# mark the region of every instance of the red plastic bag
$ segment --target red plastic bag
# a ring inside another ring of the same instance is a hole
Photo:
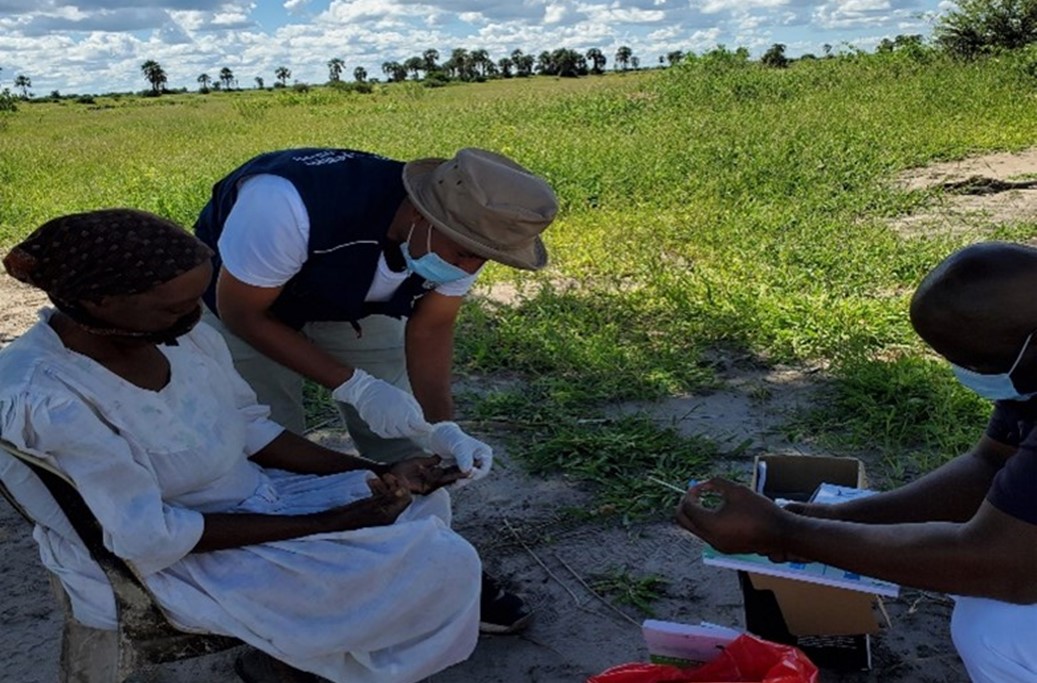
[[[682,669],[674,666],[643,663],[633,663],[616,666],[588,679],[587,683],[818,683],[818,669],[798,648],[765,641],[750,635],[741,635],[727,646],[717,658],[703,666]]]

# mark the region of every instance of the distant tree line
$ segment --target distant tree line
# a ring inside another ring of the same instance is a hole
[[[441,61],[439,50],[429,49],[402,62],[385,61],[380,68],[387,81],[424,80],[433,85],[452,81],[473,82],[496,78],[530,77],[536,74],[566,77],[576,77],[603,73],[608,60],[600,49],[592,48],[583,53],[564,48],[542,52],[535,57],[518,49],[495,61],[482,49],[454,48],[448,59]],[[200,92],[235,89],[239,81],[229,67],[222,67],[217,79],[205,72],[196,77]],[[155,60],[148,60],[140,65],[141,73],[150,86],[149,95],[158,95],[166,91],[168,77],[161,65]],[[628,46],[621,46],[615,54],[616,69],[639,68],[639,60]],[[329,85],[342,84],[342,76],[346,69],[345,61],[335,56],[327,62]],[[274,68],[275,88],[287,87],[292,74],[291,69],[284,65]],[[363,66],[357,66],[351,73],[356,84],[366,84],[370,75]],[[265,86],[265,78],[258,76],[253,79],[256,87],[262,90]]]
[[[899,35],[881,40],[875,48],[878,53],[940,51],[958,58],[971,59],[1008,50],[1027,48],[1037,43],[1037,0],[955,0],[955,7],[938,17],[931,45],[920,35]],[[584,52],[563,48],[532,55],[517,49],[495,60],[483,49],[454,48],[445,60],[438,51],[431,48],[402,61],[386,61],[380,66],[386,81],[423,80],[426,85],[435,86],[453,81],[474,82],[497,78],[525,78],[537,75],[579,77],[604,73],[609,60],[600,48],[591,48]],[[230,67],[222,67],[215,78],[204,72],[196,78],[200,92],[236,89],[239,83]],[[157,61],[150,59],[140,65],[141,73],[150,86],[145,94],[155,96],[167,91],[168,75]],[[786,44],[775,43],[762,54],[760,64],[773,68],[784,68],[794,61],[785,54]],[[640,60],[628,46],[620,46],[613,55],[613,70],[640,69]],[[329,86],[345,87],[342,78],[347,66],[341,58],[335,57],[327,61]],[[13,79],[13,87],[25,101],[31,97],[32,78],[22,72]],[[674,50],[658,57],[658,64],[673,66],[695,55],[679,50]],[[273,70],[275,88],[286,88],[293,72],[282,64]],[[0,109],[12,110],[16,97],[8,87],[0,91]],[[357,66],[352,71],[354,85],[367,85],[370,77],[365,67]],[[732,58],[749,61],[748,50],[740,47],[729,53]],[[254,82],[258,89],[265,88],[265,78],[256,75]],[[823,46],[825,58],[833,58],[832,45]],[[803,54],[799,60],[817,59],[814,54]],[[1037,75],[1037,57],[1034,53],[1034,70]],[[52,99],[61,96],[54,90]]]
[[[387,81],[398,82],[408,79],[436,82],[460,81],[465,82],[476,82],[497,78],[523,78],[535,75],[544,75],[564,77],[576,77],[603,73],[608,59],[599,48],[592,48],[582,53],[573,49],[559,48],[552,51],[543,51],[535,56],[520,49],[513,50],[510,54],[494,60],[485,49],[454,48],[447,59],[441,61],[441,54],[436,49],[427,49],[420,55],[416,55],[401,61],[386,61],[380,67]],[[618,69],[637,68],[639,62],[629,47],[623,46],[616,51],[615,60]]]

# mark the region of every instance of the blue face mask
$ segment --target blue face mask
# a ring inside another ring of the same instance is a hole
[[[1037,396],[1037,392],[1023,394],[1019,392],[1012,381],[1011,376],[1021,361],[1030,343],[1033,333],[1026,338],[1022,349],[1011,367],[1006,373],[996,374],[983,374],[952,364],[952,370],[960,383],[980,396],[992,400],[1008,400],[1023,401]]]
[[[431,249],[431,227],[428,231],[428,237],[425,254],[414,260],[409,251],[409,242],[415,226],[412,224],[406,241],[401,244],[401,250],[406,264],[407,270],[436,285],[446,284],[469,276],[468,272],[454,265],[447,262]]]

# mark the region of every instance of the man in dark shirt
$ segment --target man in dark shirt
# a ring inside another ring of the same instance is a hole
[[[913,328],[934,350],[950,362],[960,383],[997,403],[986,432],[971,450],[900,489],[837,505],[792,504],[783,509],[746,488],[718,478],[691,488],[677,509],[678,522],[724,553],[757,552],[779,561],[795,558],[821,562],[914,587],[951,593],[957,601],[951,626],[955,644],[973,681],[984,683],[1037,683],[1037,248],[993,242],[971,245],[951,255],[926,276],[910,302]],[[701,495],[708,491],[721,494],[725,503],[711,510],[702,504]]]

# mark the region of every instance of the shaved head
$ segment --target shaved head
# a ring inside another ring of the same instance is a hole
[[[966,247],[952,254],[926,275],[913,296],[910,308],[911,321],[918,334],[935,350],[953,363],[987,373],[1004,372],[1008,370],[1030,333],[1037,329],[1037,248],[1002,242],[983,242]]]

